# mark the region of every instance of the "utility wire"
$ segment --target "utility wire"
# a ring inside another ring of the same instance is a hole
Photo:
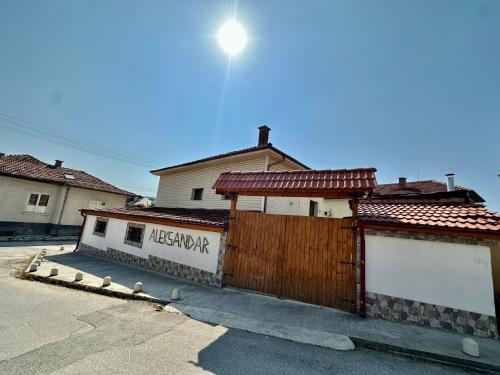
[[[160,162],[137,155],[127,153],[111,148],[107,146],[103,146],[93,142],[87,141],[65,134],[61,132],[43,127],[0,112],[0,127],[21,134],[64,146],[74,148],[95,155],[115,160],[148,167],[152,167],[153,162],[159,164]]]
[[[69,141],[78,143],[82,145],[96,148],[106,152],[110,152],[118,156],[132,157],[133,158],[143,160],[143,161],[159,163],[158,161],[140,156],[124,152],[120,150],[114,149],[108,146],[103,146],[91,141],[83,140],[56,130],[50,129],[21,119],[16,117],[5,114],[0,112],[0,117],[12,123],[16,123],[16,125],[33,130],[37,130],[49,135],[54,135],[60,137],[62,136],[65,139]]]

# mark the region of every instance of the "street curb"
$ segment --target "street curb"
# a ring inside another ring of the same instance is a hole
[[[166,305],[170,303],[169,301],[159,299],[152,297],[145,296],[116,291],[99,287],[89,286],[91,285],[80,284],[76,282],[72,282],[56,279],[44,276],[36,275],[25,272],[20,278],[29,280],[36,281],[48,284],[61,286],[73,289],[80,290],[97,294],[123,299],[130,300],[138,300],[162,304],[162,305]]]
[[[392,345],[357,337],[349,336],[357,347],[363,347],[369,349],[383,351],[398,355],[436,363],[449,366],[460,367],[465,369],[489,373],[500,373],[500,366],[485,363],[473,360],[465,359],[429,352]]]
[[[362,347],[367,349],[387,352],[392,354],[439,364],[477,371],[484,373],[500,373],[500,366],[481,362],[471,359],[467,359],[454,357],[431,352],[397,346],[354,336],[348,336],[357,347]],[[127,293],[99,287],[83,284],[76,282],[62,280],[50,277],[33,274],[26,271],[26,265],[30,265],[36,256],[32,256],[25,264],[17,275],[21,279],[25,279],[69,288],[93,293],[128,300],[137,300],[162,304],[165,306],[172,302],[156,298],[137,294]],[[295,342],[301,342],[285,337],[279,338]],[[191,317],[190,314],[181,313],[196,320],[201,319]],[[317,344],[305,343],[303,344],[325,347]],[[240,328],[234,329],[246,330]],[[252,331],[249,332],[257,333]]]

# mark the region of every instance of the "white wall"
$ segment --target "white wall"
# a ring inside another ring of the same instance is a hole
[[[488,315],[495,316],[490,251],[489,247],[419,240],[405,239],[366,235],[366,291],[459,309]]]
[[[0,221],[26,222],[39,223],[52,223],[54,214],[57,210],[57,202],[62,190],[62,186],[58,185],[39,182],[22,179],[0,176]],[[49,195],[49,199],[46,213],[30,213],[26,212],[26,206],[30,193],[40,193]]]
[[[320,204],[320,210],[322,211],[319,216],[333,217],[335,218],[352,217],[352,211],[349,206],[349,199],[324,199]],[[326,216],[324,211],[328,211],[331,216]]]
[[[23,179],[0,176],[0,221],[28,222],[37,223],[57,223],[67,187],[61,185],[51,184]],[[112,208],[125,207],[126,197],[127,196],[93,190],[70,187],[64,209],[61,224],[66,225],[81,225],[83,219],[78,210],[89,207],[90,200],[98,200],[106,203],[105,208]],[[26,206],[30,193],[38,193],[50,195],[46,214],[26,212]]]
[[[220,160],[215,163],[201,167],[198,166],[177,172],[161,175],[155,205],[159,207],[204,208],[207,209],[230,209],[230,201],[222,199],[222,196],[216,194],[212,187],[215,182],[221,173],[229,171],[261,171],[265,169],[266,156],[262,153],[257,155],[251,155],[245,159],[233,160]],[[237,209],[242,210],[261,210],[262,206],[262,197],[255,197],[241,196],[238,199]],[[204,188],[203,200],[191,200],[192,188]]]
[[[126,233],[127,223],[131,221],[109,218],[105,238],[93,234],[96,217],[88,215],[81,239],[81,242],[99,249],[106,251],[108,247],[147,259],[149,255],[153,255],[157,257],[193,267],[210,272],[215,273],[217,269],[221,233],[213,232],[161,225],[145,223],[136,223],[146,225],[142,248],[135,247],[124,243]],[[207,247],[208,253],[181,248],[155,242],[151,238],[153,229],[169,231],[176,233],[188,234],[196,238],[200,236],[207,239],[210,243]]]
[[[125,207],[126,200],[127,196],[116,194],[93,190],[70,187],[61,222],[64,225],[81,225],[83,218],[80,213],[79,210],[83,208],[89,208],[90,201],[98,201],[106,203],[102,208],[121,208]]]

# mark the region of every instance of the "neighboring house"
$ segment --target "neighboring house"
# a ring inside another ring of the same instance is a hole
[[[409,198],[419,196],[421,197],[425,195],[429,198],[432,197],[427,194],[436,194],[431,198],[436,200],[443,199],[461,198],[461,200],[467,203],[485,203],[484,199],[471,189],[455,185],[454,180],[454,174],[447,174],[447,182],[445,183],[440,181],[430,180],[423,180],[408,182],[405,177],[400,177],[398,183],[382,184],[378,185],[373,191],[373,198],[395,198],[403,196]],[[448,194],[441,195],[438,193],[444,193],[454,191],[454,198]]]
[[[105,208],[124,207],[126,199],[133,194],[105,182],[85,172],[61,166],[63,162],[58,160],[53,164],[47,164],[29,155],[7,155],[0,152],[0,236],[33,235],[78,235],[83,219],[79,211],[83,208]]]
[[[147,197],[136,197],[136,198],[129,201],[126,204],[127,207],[144,208],[146,208],[154,206],[154,200]]]

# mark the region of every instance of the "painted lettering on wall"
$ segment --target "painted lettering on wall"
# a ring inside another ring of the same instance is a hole
[[[202,236],[194,236],[187,234],[177,232],[154,229],[153,228],[150,236],[148,240],[154,242],[170,246],[175,246],[179,248],[183,248],[187,250],[199,251],[200,253],[204,253],[208,254],[210,252],[208,250],[209,242],[207,238]]]

